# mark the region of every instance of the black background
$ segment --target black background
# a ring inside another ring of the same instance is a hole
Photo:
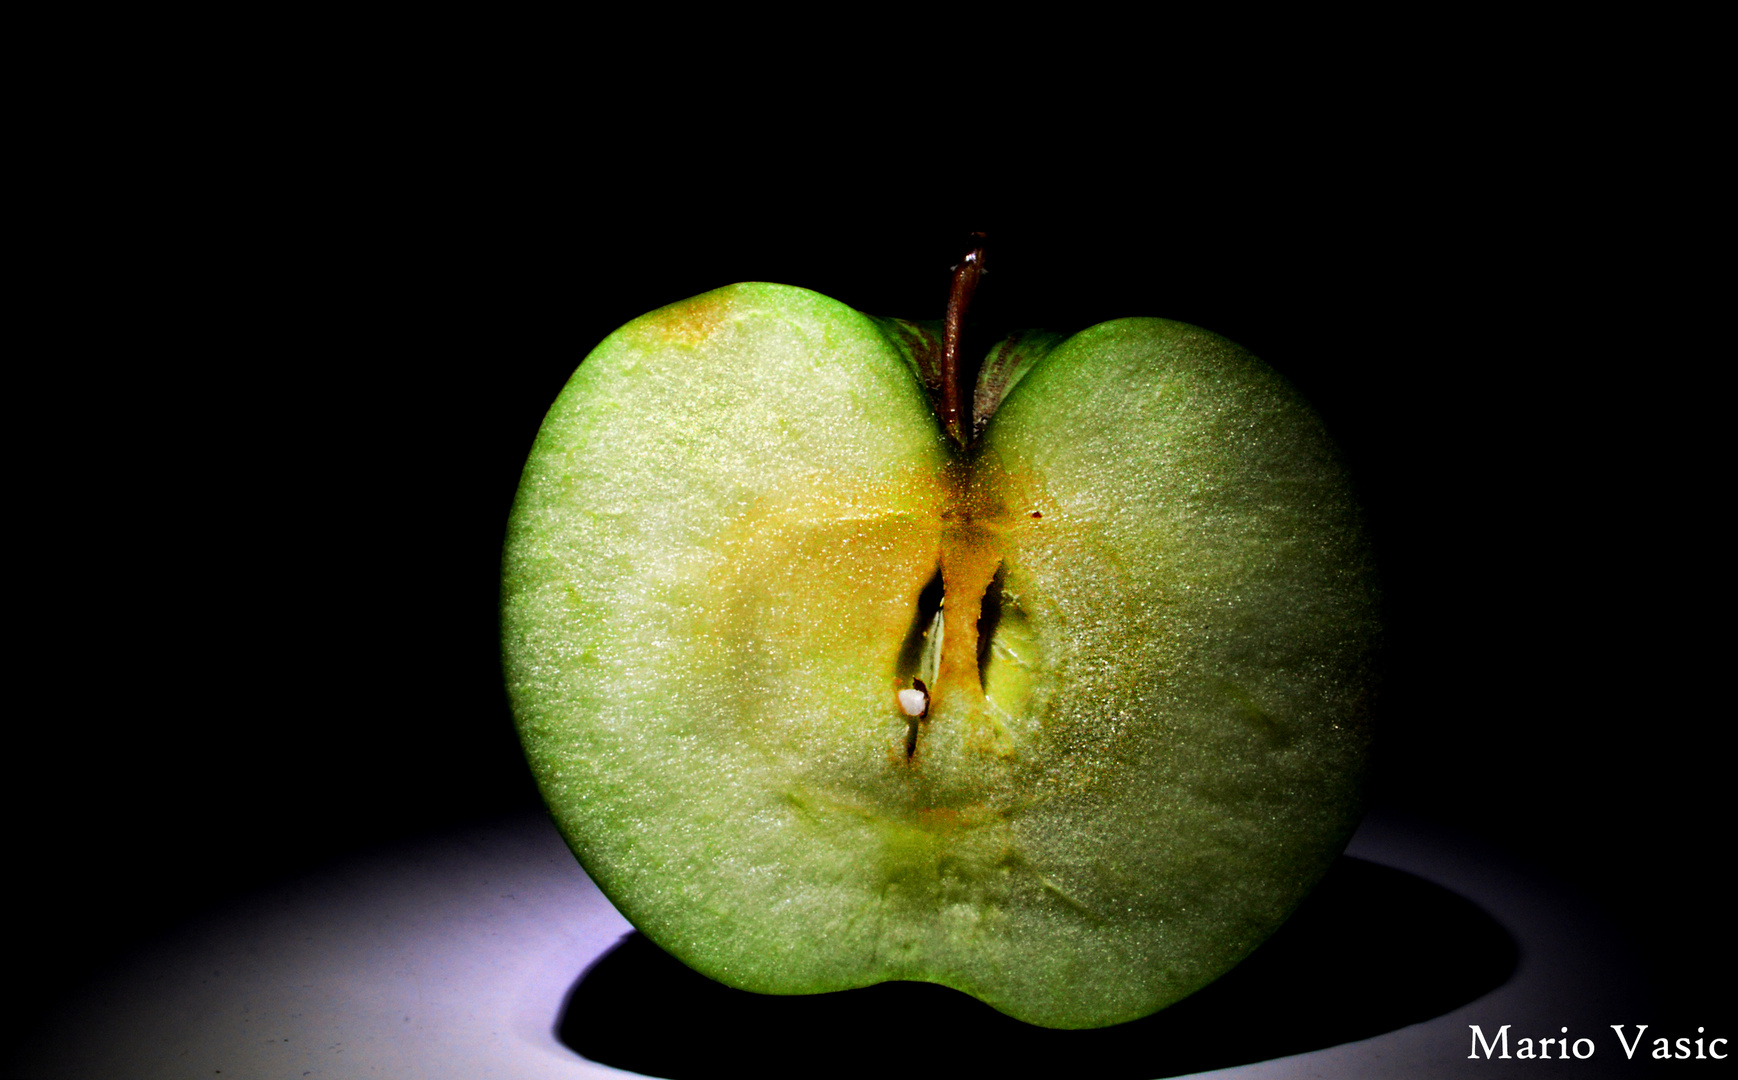
[[[1589,894],[1647,953],[1672,1028],[1729,1019],[1729,755],[1723,449],[1718,419],[1730,344],[1713,349],[1702,322],[1718,298],[1700,262],[1716,245],[1703,154],[1632,123],[1621,132],[1451,129],[1321,144],[1079,146],[1066,192],[1033,166],[1017,186],[933,154],[934,198],[903,169],[899,208],[861,179],[912,159],[889,153],[801,160],[723,195],[716,160],[655,166],[622,152],[593,162],[584,140],[474,126],[406,131],[384,121],[235,145],[140,144],[128,167],[154,182],[113,188],[78,256],[49,265],[58,336],[20,411],[40,432],[21,457],[37,503],[26,685],[11,766],[18,1023],[126,947],[192,913],[349,851],[537,804],[504,704],[494,636],[499,549],[519,470],[544,411],[587,350],[628,318],[712,287],[755,278],[806,286],[872,313],[936,318],[966,230],[991,233],[979,322],[1072,330],[1119,315],[1162,315],[1203,325],[1244,344],[1292,379],[1335,431],[1367,507],[1383,575],[1389,627],[1373,798],[1381,805],[1465,828]]]

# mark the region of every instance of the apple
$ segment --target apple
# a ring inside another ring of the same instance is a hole
[[[506,542],[502,617],[506,679],[525,751],[556,823],[589,874],[634,926],[694,969],[733,986],[774,994],[825,992],[902,979],[944,983],[1032,1024],[1074,1029],[1130,1021],[1176,1002],[1225,973],[1280,926],[1340,853],[1359,817],[1378,617],[1373,565],[1347,478],[1321,421],[1278,374],[1233,343],[1190,325],[1147,317],[1106,322],[1076,334],[1020,333],[991,349],[969,399],[960,387],[958,313],[942,325],[878,319],[801,288],[750,282],[684,300],[629,322],[586,357],[547,416],[525,468]]]

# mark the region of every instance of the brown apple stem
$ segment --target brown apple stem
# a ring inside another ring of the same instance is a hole
[[[983,271],[985,233],[975,232],[970,236],[971,246],[953,270],[944,330],[941,368],[943,427],[960,447],[965,447],[971,426],[968,410],[970,402],[961,394],[959,345],[963,320]]]

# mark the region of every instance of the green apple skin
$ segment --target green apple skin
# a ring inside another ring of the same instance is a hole
[[[1151,318],[1107,322],[1063,340],[1019,378],[971,451],[955,451],[888,324],[800,288],[746,283],[696,297],[631,321],[588,356],[547,416],[524,472],[506,543],[503,607],[505,672],[524,746],[556,823],[595,882],[637,928],[690,966],[724,983],[764,993],[813,993],[906,979],[946,984],[1032,1024],[1074,1029],[1130,1021],[1180,1000],[1232,968],[1285,920],[1342,849],[1359,817],[1378,612],[1373,566],[1347,479],[1321,422],[1277,374],[1234,344],[1193,326]],[[926,624],[919,595],[939,572],[944,593],[939,670],[921,721],[899,707]]]

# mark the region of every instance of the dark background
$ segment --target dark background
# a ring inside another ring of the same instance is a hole
[[[753,198],[720,197],[704,167],[673,174],[629,160],[624,183],[598,187],[573,152],[477,126],[458,134],[364,125],[199,156],[194,170],[159,145],[130,162],[153,183],[115,190],[80,258],[56,264],[58,341],[20,409],[39,430],[22,472],[43,491],[31,580],[44,588],[19,679],[41,694],[15,727],[6,810],[13,829],[16,1024],[128,946],[210,905],[358,849],[537,804],[503,701],[495,638],[497,558],[519,470],[544,411],[588,349],[632,316],[710,288],[754,278],[806,286],[872,313],[938,318],[963,233],[991,233],[979,320],[1071,330],[1120,315],[1162,315],[1203,325],[1244,344],[1288,376],[1327,418],[1362,492],[1383,571],[1389,631],[1374,798],[1379,805],[1467,829],[1593,897],[1649,957],[1663,1014],[1620,1019],[1681,1027],[1730,1019],[1728,730],[1724,447],[1718,422],[1731,346],[1704,333],[1717,296],[1701,262],[1721,241],[1707,216],[1713,182],[1701,153],[1634,124],[1620,132],[1440,130],[1363,145],[1262,143],[1187,154],[1093,152],[1066,192],[1040,178],[975,199],[961,178],[900,189],[916,213],[842,180],[889,163],[843,155],[762,179]]]

